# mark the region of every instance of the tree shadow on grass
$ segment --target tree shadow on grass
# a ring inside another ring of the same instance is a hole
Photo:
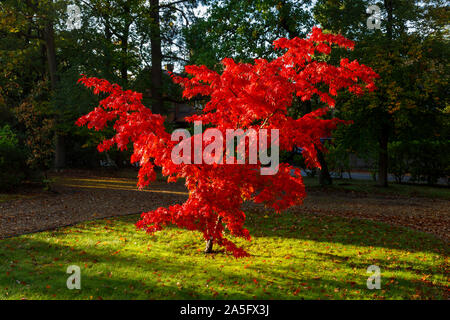
[[[245,274],[228,269],[221,269],[209,258],[201,264],[194,263],[187,265],[179,260],[166,260],[161,252],[151,252],[139,256],[116,253],[121,246],[98,247],[94,245],[70,245],[54,242],[55,238],[63,240],[64,230],[48,233],[47,240],[28,236],[4,240],[0,252],[0,287],[4,287],[17,298],[48,299],[232,299],[302,299],[332,299],[359,298],[350,290],[367,291],[365,284],[368,276],[365,272],[367,265],[366,259],[353,257],[348,259],[338,254],[325,253],[314,250],[308,253],[309,264],[318,267],[316,274],[302,272],[302,265],[278,266],[272,269],[260,263],[248,267]],[[411,298],[419,292],[427,292],[428,284],[413,283],[402,276],[396,276],[394,293],[373,291],[371,295],[375,298]],[[68,276],[65,269],[70,265],[80,265],[82,272],[82,290],[67,290],[66,283]],[[376,259],[383,271],[396,271],[401,272],[415,265],[408,263],[398,268],[391,267],[391,262],[384,259]],[[321,270],[320,266],[332,260],[343,272],[345,279],[335,275],[333,271]],[[446,289],[438,284],[433,285],[426,297],[442,297],[438,294]],[[195,280],[186,286],[182,280],[187,269]],[[88,233],[97,227],[94,223],[76,231]],[[257,283],[256,287],[246,289],[245,285]],[[388,282],[383,279],[382,288],[389,286]],[[188,258],[187,253],[180,251],[174,255],[184,255]],[[350,274],[355,268],[361,271],[355,275]],[[223,290],[218,290],[223,283],[227,283]],[[283,287],[278,288],[279,283],[283,283]],[[292,272],[293,267],[299,272]],[[323,277],[316,278],[318,273]],[[217,256],[225,256],[222,252]],[[420,267],[418,273],[424,270]],[[209,290],[214,288],[219,291]]]
[[[118,239],[120,233],[135,238],[127,241],[140,241],[138,247],[144,250],[147,244],[158,240],[158,234],[153,238],[135,232],[131,225],[138,220],[138,215],[111,219],[116,222],[111,225],[103,221],[87,222],[72,228],[64,228],[43,234],[8,239],[1,242],[0,257],[0,289],[7,288],[15,297],[61,299],[211,299],[215,298],[228,299],[266,299],[359,298],[347,290],[368,290],[365,285],[368,275],[365,271],[370,264],[378,265],[382,272],[382,287],[394,288],[391,293],[371,292],[371,296],[403,298],[411,297],[425,291],[425,297],[443,297],[446,288],[439,283],[429,284],[427,279],[421,283],[408,279],[405,275],[426,273],[445,278],[445,268],[416,260],[396,260],[396,250],[420,254],[425,253],[448,255],[448,245],[430,235],[403,228],[362,220],[333,217],[301,215],[288,213],[267,218],[261,215],[250,213],[248,223],[254,242],[245,242],[244,246],[252,253],[254,264],[243,271],[244,259],[236,271],[220,267],[229,255],[223,252],[214,254],[220,262],[210,259],[201,253],[192,256],[193,249],[183,250],[178,248],[180,240],[172,240],[170,245],[163,247],[173,251],[169,261],[162,252],[151,251],[147,254],[129,255],[125,250],[121,252],[122,242]],[[82,291],[73,291],[66,289],[66,268],[70,265],[79,265],[82,269]],[[262,259],[283,259],[284,254],[290,254],[294,262],[289,265],[275,265],[272,269],[261,263]],[[288,242],[290,247],[283,252],[277,252],[275,247],[264,247],[265,244],[273,244],[290,239],[299,241]],[[92,236],[92,243],[77,244],[78,235],[86,239]],[[318,272],[303,270],[305,258],[309,268],[316,268]],[[110,239],[108,246],[97,246],[96,242]],[[195,280],[186,285],[182,280],[191,275]],[[390,274],[395,282],[389,284],[390,278],[384,279],[383,273]],[[255,253],[252,247],[258,245],[265,251]],[[382,255],[370,256],[370,250],[378,250]],[[64,244],[65,236],[71,237],[71,245]],[[196,264],[194,258],[206,259]],[[333,252],[325,248],[336,245]],[[108,238],[109,232],[116,232],[112,238]],[[346,247],[347,253],[340,250],[340,246]],[[225,290],[220,287],[226,279]],[[358,270],[357,275],[352,275],[352,270]],[[278,283],[283,283],[282,289],[277,287]],[[250,288],[248,283],[258,283]],[[334,270],[341,271],[340,276]]]
[[[176,275],[184,266],[177,266],[168,262],[156,259],[147,260],[139,258],[111,254],[108,250],[98,250],[94,248],[74,248],[66,245],[50,243],[42,240],[26,238],[16,238],[6,240],[10,245],[11,250],[0,250],[0,288],[15,293],[16,298],[24,297],[43,299],[193,299],[194,290],[182,290],[175,285],[162,282],[159,275],[166,273]],[[66,282],[70,274],[66,273],[67,267],[72,265],[79,266],[81,270],[81,290],[71,290],[67,288]],[[19,246],[21,242],[26,244],[26,248]],[[127,265],[130,269],[128,274]]]

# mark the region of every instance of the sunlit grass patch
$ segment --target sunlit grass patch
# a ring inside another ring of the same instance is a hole
[[[234,239],[252,254],[250,258],[236,259],[218,247],[215,254],[203,255],[204,244],[200,233],[170,228],[151,236],[135,229],[136,216],[92,221],[54,231],[32,234],[0,241],[0,299],[245,299],[442,299],[447,297],[448,245],[429,235],[373,222],[296,214],[267,215],[265,210],[248,212],[248,225],[253,238],[251,242],[239,239]],[[71,265],[78,265],[81,269],[81,290],[68,290],[66,268]],[[381,290],[368,290],[366,283],[369,275],[366,271],[371,264],[381,268]]]

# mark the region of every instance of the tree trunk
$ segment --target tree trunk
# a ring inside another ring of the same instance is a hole
[[[125,16],[125,24],[121,39],[121,53],[122,55],[121,60],[120,71],[121,75],[122,85],[126,87],[128,83],[128,40],[130,31],[130,27],[131,23],[130,24],[131,16],[131,10],[130,6],[126,1],[125,4],[125,8],[124,6]]]
[[[128,67],[127,63],[128,47],[128,31],[127,33],[126,31],[121,40],[121,49],[122,55],[121,60],[120,75],[121,73],[122,86],[126,87],[128,83]]]
[[[48,66],[51,84],[51,88],[53,92],[58,88],[59,78],[57,72],[57,65],[55,44],[53,22],[49,20],[45,26],[44,34],[46,49]],[[56,132],[55,137],[55,161],[54,165],[56,169],[62,169],[65,165],[65,150],[64,137],[58,132]],[[56,117],[58,122],[58,113]]]
[[[384,187],[388,187],[388,143],[389,129],[387,125],[383,125],[381,129],[379,141],[379,161],[378,165],[379,169],[378,180],[378,185]]]
[[[205,253],[212,253],[213,249],[213,240],[212,238],[206,241],[206,246],[204,252]]]
[[[378,185],[382,187],[388,187],[388,151],[389,129],[389,120],[383,120],[386,121],[382,124],[379,139],[379,151],[378,174]],[[392,0],[384,0],[384,5],[387,12],[386,34],[388,41],[387,48],[387,52],[392,53],[393,27],[393,5]],[[389,58],[391,55],[389,53]]]
[[[160,27],[159,10],[159,0],[150,0],[151,10],[151,14],[152,22],[150,35],[151,39],[151,58],[152,60],[151,77],[152,112],[156,114],[161,114],[163,110],[162,85],[162,59]]]
[[[59,80],[57,73],[57,68],[56,53],[54,37],[54,30],[52,22],[48,22],[45,27],[44,35],[46,48],[47,60],[52,90],[56,90]]]
[[[55,137],[55,169],[61,169],[65,167],[66,162],[65,141],[64,136],[59,133],[57,133]]]
[[[204,252],[205,253],[212,253],[213,251],[213,237],[210,237],[210,239],[206,241],[206,246]],[[215,228],[215,233],[217,230],[217,228],[222,221],[222,217],[219,216],[216,223]]]
[[[318,148],[316,146],[317,156],[318,160],[321,166],[321,168],[319,176],[319,181],[320,185],[324,186],[333,184],[332,183],[332,179],[330,174],[328,168],[323,152]]]
[[[393,38],[393,7],[392,0],[384,0],[384,5],[387,12],[387,22],[386,26],[387,36],[389,40],[392,40]]]
[[[111,53],[110,46],[112,42],[112,33],[108,16],[104,16],[105,21],[104,30],[106,42],[105,41],[104,56],[105,73],[106,79],[113,83],[114,80],[112,66],[112,58]]]

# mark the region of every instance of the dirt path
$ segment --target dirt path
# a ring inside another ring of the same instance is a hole
[[[450,238],[450,201],[438,199],[403,197],[392,197],[380,195],[353,195],[340,192],[331,194],[319,193],[309,193],[303,206],[292,209],[299,210],[306,214],[318,214],[338,216],[349,218],[358,218],[387,223],[393,225],[398,225],[433,234],[449,242]]]
[[[0,239],[11,236],[50,229],[89,220],[106,217],[140,213],[161,207],[183,202],[187,197],[187,192],[182,184],[169,184],[161,182],[154,182],[149,189],[142,191],[137,191],[135,179],[129,178],[110,178],[82,175],[80,176],[67,176],[61,179],[55,188],[59,194],[48,194],[0,203]],[[289,209],[299,211],[303,214],[318,214],[367,219],[403,226],[433,234],[447,241],[450,239],[450,201],[424,198],[391,197],[378,195],[366,195],[338,192],[327,193],[326,192],[309,192],[303,206]]]
[[[87,177],[77,178],[65,178],[54,187],[58,194],[47,194],[29,198],[0,203],[0,239],[15,235],[51,229],[62,226],[71,225],[83,221],[106,217],[141,213],[145,211],[149,211],[160,207],[182,202],[187,198],[187,192],[182,184],[169,184],[155,181],[149,189],[138,192],[135,180],[122,178]]]

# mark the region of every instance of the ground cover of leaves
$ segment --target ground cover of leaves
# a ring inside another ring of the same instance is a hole
[[[187,191],[182,183],[168,184],[160,179],[143,191],[137,191],[135,172],[128,172],[117,177],[82,171],[58,176],[54,189],[58,193],[46,193],[31,197],[13,195],[13,201],[0,202],[0,239],[15,235],[45,230],[93,219],[139,213],[185,201],[187,197]],[[350,190],[332,188],[318,189],[315,185],[308,190],[308,180],[306,179],[308,195],[303,206],[293,208],[288,212],[299,211],[305,214],[324,215],[366,219],[383,222],[393,225],[405,226],[417,230],[433,234],[447,241],[450,236],[450,200],[446,199],[419,197],[390,194],[361,193]]]

